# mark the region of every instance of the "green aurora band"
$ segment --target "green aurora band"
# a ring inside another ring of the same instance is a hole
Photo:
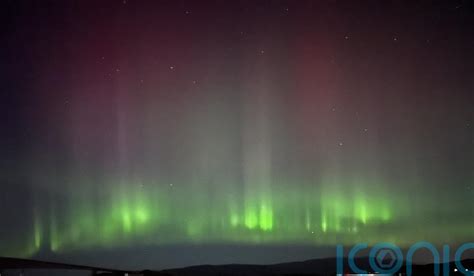
[[[328,180],[321,185],[322,189],[315,189],[276,191],[267,191],[245,195],[241,201],[231,194],[221,196],[217,200],[178,183],[168,184],[166,188],[161,189],[143,182],[134,183],[135,189],[126,188],[124,184],[115,192],[102,198],[102,205],[91,201],[92,194],[85,192],[76,193],[68,198],[66,206],[59,208],[52,202],[45,208],[36,210],[30,236],[24,238],[21,245],[12,245],[7,253],[14,256],[31,256],[43,247],[54,252],[65,252],[72,250],[94,248],[112,248],[142,245],[237,243],[242,244],[274,244],[331,245],[341,243],[348,245],[358,242],[376,243],[382,240],[404,245],[421,239],[446,240],[453,242],[469,238],[472,232],[472,222],[459,221],[454,224],[435,228],[425,227],[418,234],[415,229],[409,230],[410,221],[403,221],[407,217],[412,217],[408,202],[401,197],[387,196],[388,192],[382,189],[367,191],[356,189],[339,192],[334,188],[338,184]],[[253,185],[261,188],[269,185]],[[180,198],[180,200],[170,200],[170,198]]]

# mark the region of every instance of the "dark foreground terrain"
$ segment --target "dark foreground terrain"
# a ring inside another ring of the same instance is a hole
[[[142,275],[168,275],[172,276],[203,275],[215,276],[228,275],[266,275],[270,276],[277,275],[336,275],[336,258],[318,259],[310,260],[299,262],[294,262],[266,265],[251,265],[239,264],[217,265],[203,265],[157,271],[146,270],[140,271],[128,271],[105,268],[66,264],[22,259],[1,257],[0,260],[0,271],[1,275],[91,275],[119,275],[123,276]],[[426,265],[413,265],[413,275],[434,275],[433,264]],[[358,267],[371,273],[368,258],[360,258],[355,261]],[[462,262],[465,267],[474,271],[474,259],[469,259]],[[455,265],[452,261],[450,264],[450,275],[462,275],[459,271],[455,271]],[[405,274],[406,268],[404,264],[399,272]],[[345,259],[344,263],[347,268],[347,259]],[[442,276],[442,267],[440,265],[440,271]],[[352,273],[346,270],[345,273]]]

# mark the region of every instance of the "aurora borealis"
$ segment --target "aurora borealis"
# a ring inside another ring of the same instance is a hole
[[[473,12],[466,0],[435,4],[421,3],[289,1],[126,1],[7,1],[2,51],[2,95],[1,183],[2,191],[0,214],[5,225],[0,229],[0,255],[22,257],[58,255],[99,250],[126,250],[142,246],[205,245],[218,244],[264,246],[271,245],[329,247],[341,244],[392,242],[402,246],[424,239],[435,244],[471,242],[474,236],[474,59]]]

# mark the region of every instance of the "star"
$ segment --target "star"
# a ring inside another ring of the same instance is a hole
[[[175,67],[174,66],[170,66],[169,68],[170,70],[174,70]]]
[[[339,142],[339,146],[343,146],[343,143],[341,142]]]

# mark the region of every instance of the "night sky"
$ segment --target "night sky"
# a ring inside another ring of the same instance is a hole
[[[5,256],[61,260],[87,264],[156,268],[203,263],[242,262],[263,263],[335,255],[336,244],[391,242],[404,247],[422,239],[438,245],[463,243],[474,239],[474,10],[470,1],[346,1],[96,1],[57,1],[3,1],[1,7],[0,72],[1,76],[0,199],[0,255]]]

